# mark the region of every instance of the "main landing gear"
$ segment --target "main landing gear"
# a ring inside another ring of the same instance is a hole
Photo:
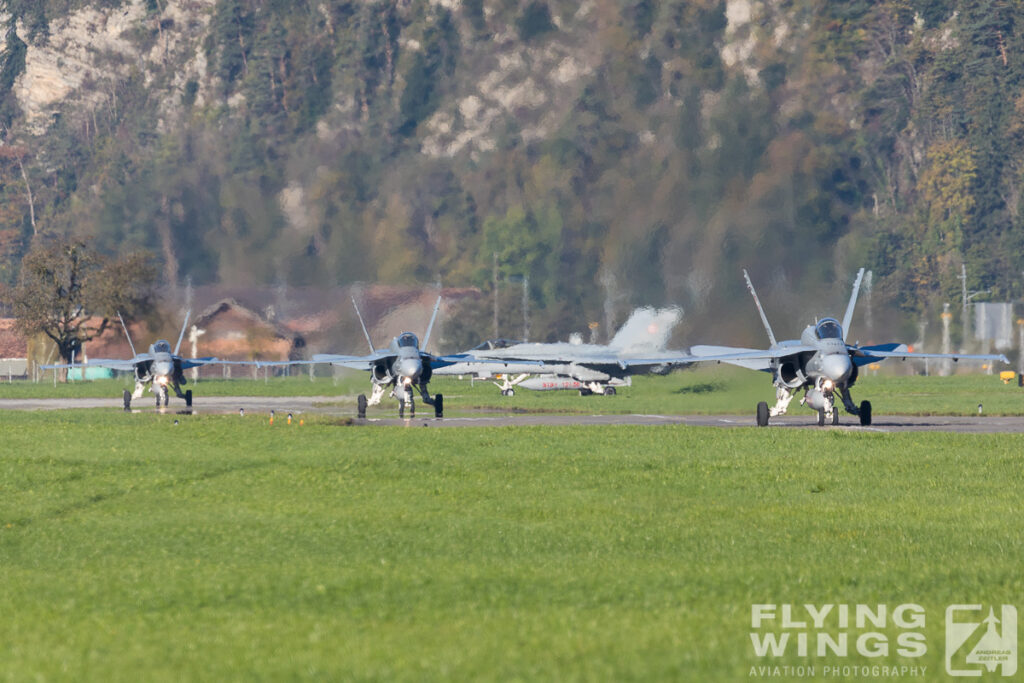
[[[384,390],[380,385],[375,385],[369,400],[364,394],[357,395],[357,417],[365,420],[367,406],[379,404]],[[392,395],[399,399],[399,418],[406,418],[406,408],[408,405],[408,418],[415,418],[415,407],[412,390],[408,389],[399,396],[393,390]],[[437,394],[432,397],[427,393],[425,387],[421,386],[423,401],[426,405],[430,405],[434,407],[435,418],[443,418],[443,394]]]
[[[861,426],[869,426],[872,422],[872,407],[870,402],[865,400],[861,402],[858,415]]]
[[[775,407],[769,408],[767,402],[762,401],[757,404],[756,415],[756,423],[758,427],[768,426],[769,418],[784,414],[796,392],[780,387],[777,391],[778,402]],[[870,426],[872,422],[872,406],[869,400],[862,401],[859,407],[852,402],[848,389],[844,389],[841,394],[844,406],[847,412],[858,417],[860,426]],[[828,422],[826,412],[823,408],[817,411],[817,424],[822,427]],[[839,424],[838,411],[834,405],[830,423],[834,426]]]

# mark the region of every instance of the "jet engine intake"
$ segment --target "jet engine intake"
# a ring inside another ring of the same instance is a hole
[[[371,373],[373,382],[377,384],[389,384],[394,378],[394,376],[387,365],[383,363],[379,363],[373,366]]]
[[[798,388],[806,383],[807,379],[797,363],[790,361],[786,361],[780,365],[777,375],[778,379],[786,386],[790,388]]]

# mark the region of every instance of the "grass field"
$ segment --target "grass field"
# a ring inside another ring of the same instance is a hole
[[[326,417],[288,428],[224,415],[182,418],[176,427],[169,415],[66,411],[58,413],[0,413],[0,678],[7,680],[675,680],[730,681],[746,678],[754,665],[808,663],[803,658],[755,658],[750,641],[751,603],[917,603],[927,608],[927,655],[916,660],[847,658],[841,664],[924,664],[931,680],[942,679],[942,611],[953,602],[1017,603],[1023,592],[1022,437],[667,427],[396,429],[332,426]]]
[[[440,376],[430,384],[431,392],[445,394],[447,415],[473,410],[580,413],[585,414],[627,413],[668,414],[753,414],[758,401],[774,402],[774,390],[767,374],[721,365],[677,372],[665,377],[649,376],[635,377],[633,387],[620,388],[616,397],[581,397],[574,391],[535,392],[521,389],[512,397],[502,397],[494,385],[486,381],[469,382]],[[940,415],[976,415],[978,403],[983,403],[985,415],[1018,415],[1024,413],[1024,391],[1014,383],[1005,386],[996,375],[969,374],[946,377],[882,374],[875,376],[866,371],[853,390],[854,401],[871,400],[875,414]],[[319,377],[312,381],[306,376],[264,379],[204,380],[192,386],[199,406],[204,396],[323,396],[342,410],[354,411],[355,395],[370,391],[366,372],[343,371],[336,377]],[[0,382],[0,398],[111,397],[114,409],[122,392],[129,385],[123,378],[63,384],[19,382]],[[387,398],[380,408],[371,408],[369,415],[395,415],[397,403]],[[813,415],[793,402],[792,412]],[[138,405],[147,407],[152,399],[148,392]]]

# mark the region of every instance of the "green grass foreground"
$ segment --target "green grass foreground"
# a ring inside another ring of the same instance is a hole
[[[53,413],[0,413],[0,680],[150,680],[739,680],[756,665],[808,663],[800,659],[758,660],[749,641],[751,603],[919,603],[928,610],[928,654],[919,660],[849,658],[839,663],[926,665],[933,681],[942,670],[943,611],[948,604],[975,601],[1017,604],[1023,591],[1022,436],[658,427],[416,429],[331,426],[325,418],[287,427],[235,416],[112,415],[90,410]]]

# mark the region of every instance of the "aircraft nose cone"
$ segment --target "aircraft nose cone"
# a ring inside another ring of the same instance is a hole
[[[847,354],[830,354],[823,359],[822,364],[822,373],[829,379],[836,383],[844,382],[849,376],[853,367]]]
[[[398,375],[404,378],[410,378],[414,381],[418,378],[422,370],[422,364],[420,360],[415,358],[404,358],[399,361],[397,367]]]

